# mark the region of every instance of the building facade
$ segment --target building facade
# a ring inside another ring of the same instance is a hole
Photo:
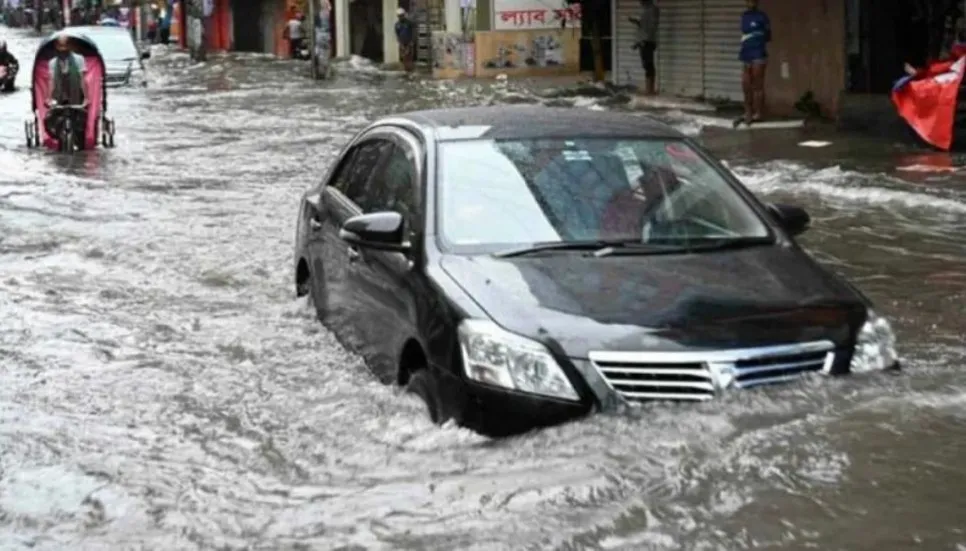
[[[332,0],[334,15],[334,52],[337,57],[356,55],[364,57],[380,63],[395,63],[399,61],[399,50],[394,28],[397,18],[396,11],[399,6],[398,0]]]
[[[492,77],[501,74],[512,76],[526,76],[576,74],[580,71],[582,32],[582,22],[580,4],[568,5],[562,0],[480,0],[468,5],[450,1],[445,2],[445,25],[432,29],[432,67],[434,75],[440,78],[455,78],[463,76]]]
[[[844,3],[825,0],[760,0],[760,7],[770,18],[773,36],[769,48],[769,63],[766,75],[766,95],[769,113],[790,114],[795,112],[795,105],[806,92],[811,92],[826,114],[834,116],[845,84],[845,36],[846,24]],[[745,8],[745,0],[659,0],[660,24],[657,54],[658,89],[663,94],[714,101],[739,101],[743,99],[741,80],[742,66],[738,59],[740,40],[740,18]],[[636,27],[628,18],[638,16],[641,9],[639,0],[615,0],[614,81],[620,84],[641,85],[645,79],[639,52],[634,48]]]

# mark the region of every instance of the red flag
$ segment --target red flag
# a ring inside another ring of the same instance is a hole
[[[900,79],[893,88],[892,99],[900,116],[911,126],[924,141],[940,149],[947,151],[951,148],[954,136],[954,122],[960,85],[963,79],[966,56],[953,61],[933,62],[913,76]]]

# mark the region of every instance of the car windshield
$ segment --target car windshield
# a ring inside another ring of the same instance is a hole
[[[687,246],[696,241],[750,239],[768,240],[772,233],[746,201],[715,168],[684,141],[652,139],[529,139],[525,140],[472,140],[445,142],[440,145],[439,224],[444,246],[456,252],[481,252],[544,243],[619,241]]]
[[[126,32],[112,33],[91,33],[89,37],[97,47],[105,61],[126,61],[138,59],[138,53],[131,38]]]

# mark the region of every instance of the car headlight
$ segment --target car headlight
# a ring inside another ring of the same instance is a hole
[[[858,334],[850,368],[851,373],[862,373],[890,369],[896,366],[898,359],[896,348],[896,338],[889,321],[878,315],[871,308],[868,312],[867,319]]]
[[[481,320],[465,320],[460,325],[458,331],[464,370],[467,377],[473,380],[492,385],[524,392],[576,401],[579,397],[562,369],[546,348],[540,343],[504,330],[492,322]]]

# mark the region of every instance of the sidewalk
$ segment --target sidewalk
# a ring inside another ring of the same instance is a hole
[[[648,111],[686,115],[702,125],[743,131],[754,130],[791,129],[805,127],[805,117],[775,117],[763,122],[755,123],[750,127],[744,125],[734,128],[734,121],[742,116],[742,106],[734,102],[709,102],[693,99],[666,95],[648,96],[641,93],[633,87],[614,85],[608,82],[594,83],[589,73],[582,73],[578,75],[543,77],[506,78],[508,86],[514,88],[524,88],[539,97],[547,99],[595,98],[595,103],[604,107],[624,109],[634,111]]]

